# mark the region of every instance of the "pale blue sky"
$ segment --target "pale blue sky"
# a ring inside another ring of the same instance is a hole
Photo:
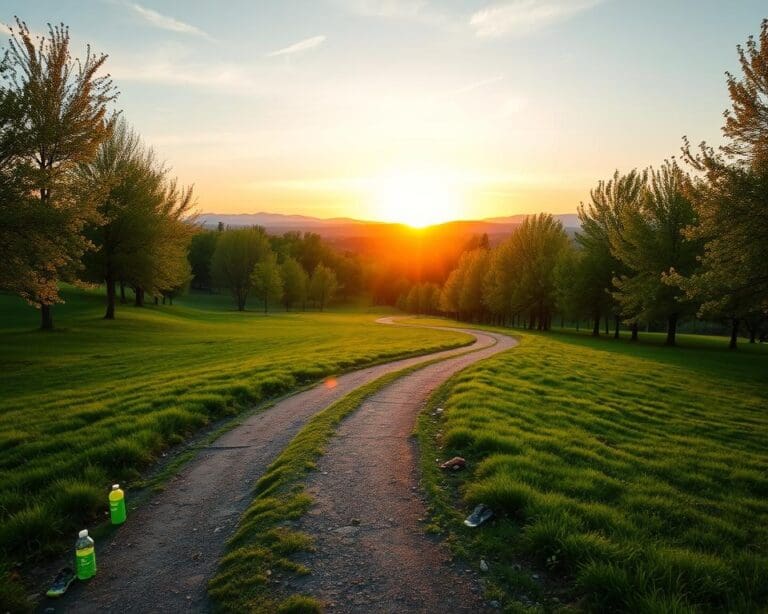
[[[764,0],[657,0],[517,0],[501,2],[331,0],[264,2],[41,0],[3,0],[0,18],[7,25],[17,13],[35,30],[43,30],[47,21],[69,24],[78,54],[86,41],[111,55],[107,65],[122,93],[118,102],[127,118],[185,182],[195,182],[201,210],[227,212],[267,210],[325,216],[393,217],[392,195],[414,178],[428,200],[453,194],[450,203],[425,204],[466,218],[540,211],[572,212],[596,181],[619,169],[655,164],[678,152],[682,136],[716,141],[727,100],[723,72],[737,69],[736,46],[757,32],[768,7]]]

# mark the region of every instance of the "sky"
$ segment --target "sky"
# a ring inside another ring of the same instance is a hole
[[[719,143],[723,111],[728,105],[724,71],[738,71],[736,47],[757,31],[768,10],[764,0],[534,0],[482,1],[434,0],[186,1],[148,0],[2,0],[0,21],[9,26],[17,14],[35,31],[44,32],[46,22],[63,22],[71,28],[74,55],[83,55],[86,43],[110,56],[106,65],[121,93],[116,106],[183,183],[195,185],[199,211],[223,213],[275,212],[326,217],[342,216],[423,223],[452,218],[475,219],[537,212],[572,213],[599,180],[619,170],[656,165],[679,152],[682,137]],[[6,45],[7,29],[0,25],[0,44]]]

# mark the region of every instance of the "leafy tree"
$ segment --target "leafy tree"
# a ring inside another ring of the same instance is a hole
[[[461,319],[460,306],[460,298],[465,275],[466,269],[459,266],[450,273],[442,289],[440,301],[440,307],[441,311],[453,315],[456,319]]]
[[[614,293],[623,313],[633,314],[633,318],[648,321],[662,317],[667,320],[667,345],[675,345],[677,324],[680,316],[693,311],[691,301],[680,300],[681,290],[663,278],[673,270],[685,275],[690,274],[696,266],[700,243],[685,238],[684,230],[695,223],[695,215],[692,204],[685,194],[688,178],[675,162],[668,161],[658,170],[651,169],[648,175],[649,183],[643,191],[639,207],[627,207],[619,213],[621,232],[615,231],[611,237],[612,253],[624,266],[628,273],[613,279],[616,289]]]
[[[689,230],[690,237],[704,241],[701,269],[689,276],[679,273],[670,275],[671,282],[682,285],[689,297],[700,304],[699,314],[703,316],[728,318],[731,323],[730,348],[736,349],[740,324],[745,320],[759,318],[768,313],[768,242],[764,241],[766,220],[768,216],[768,81],[768,18],[762,22],[759,40],[749,37],[746,47],[737,47],[742,77],[727,73],[727,83],[732,106],[725,114],[724,134],[727,143],[717,151],[702,142],[698,152],[693,152],[686,139],[683,149],[686,159],[702,176],[691,185],[691,198],[696,209],[698,223]]]
[[[130,278],[130,267],[136,253],[142,252],[150,241],[154,228],[155,219],[149,219],[162,178],[154,167],[152,154],[143,147],[138,136],[132,131],[124,120],[119,120],[108,138],[100,146],[93,160],[80,165],[77,172],[81,181],[100,196],[97,204],[98,220],[89,226],[86,235],[93,245],[93,249],[85,255],[86,275],[93,281],[106,283],[106,308],[105,319],[114,319],[117,281]]]
[[[213,280],[211,270],[212,259],[219,233],[215,231],[201,229],[191,239],[188,257],[190,264],[193,278],[192,283],[193,287],[198,289],[211,291],[213,284]]]
[[[483,282],[483,302],[487,309],[502,323],[506,323],[518,313],[519,307],[516,299],[518,287],[518,279],[520,262],[516,261],[511,243],[506,241],[490,252],[488,265]]]
[[[278,301],[283,298],[283,279],[281,273],[281,268],[278,264],[276,255],[270,251],[264,258],[256,263],[251,278],[252,289],[256,296],[262,300],[264,305],[264,314],[268,313],[269,300]]]
[[[282,277],[284,284],[283,303],[287,312],[296,305],[305,306],[307,300],[307,296],[309,281],[309,277],[299,262],[293,258],[289,257],[283,262],[282,269]]]
[[[338,288],[338,283],[335,272],[331,269],[322,264],[318,264],[312,274],[309,286],[309,296],[317,305],[322,312],[325,306],[332,301]]]
[[[588,277],[591,272],[585,264],[585,251],[570,244],[560,253],[554,272],[557,311],[564,318],[578,322],[583,318],[593,316],[593,303],[590,299],[589,294],[590,287],[594,287],[594,282]]]
[[[462,283],[458,299],[458,310],[465,318],[476,319],[482,319],[484,309],[483,300],[483,284],[489,257],[487,249],[479,248],[462,254],[458,267],[463,269]]]
[[[601,316],[613,313],[615,321],[615,336],[618,337],[618,325],[621,314],[632,325],[632,340],[637,340],[637,314],[627,313],[620,314],[617,306],[611,298],[612,280],[625,273],[622,263],[614,254],[614,245],[621,244],[622,220],[626,210],[634,210],[638,208],[646,178],[645,174],[634,170],[624,175],[617,170],[609,181],[600,181],[590,194],[591,198],[589,203],[579,205],[578,212],[581,228],[576,235],[576,241],[583,251],[581,266],[583,267],[582,290],[593,319],[593,335],[598,337]]]
[[[212,264],[213,279],[220,287],[229,289],[235,301],[239,311],[244,311],[246,302],[251,286],[251,275],[257,262],[264,259],[269,252],[270,248],[268,239],[263,229],[256,227],[227,230],[221,232],[213,255]]]
[[[154,222],[154,232],[147,249],[151,255],[152,267],[147,277],[140,282],[142,288],[147,289],[155,295],[176,296],[186,289],[192,277],[190,265],[187,256],[190,242],[196,228],[189,221],[194,204],[192,187],[181,188],[175,179],[164,178],[157,205],[153,212]]]
[[[561,252],[569,243],[561,223],[550,214],[542,214],[527,217],[509,239],[509,248],[513,258],[520,263],[513,300],[515,311],[529,311],[529,328],[536,326],[539,330],[549,330],[551,323],[551,317],[556,305],[555,280],[555,269]]]
[[[22,256],[4,264],[6,286],[40,309],[42,329],[51,329],[53,325],[51,306],[61,300],[58,291],[59,279],[73,279],[80,265],[80,258],[89,246],[82,232],[86,223],[94,219],[94,203],[90,193],[76,182],[72,172],[75,167],[92,159],[111,130],[113,118],[108,117],[107,107],[118,96],[109,78],[96,76],[106,60],[106,56],[92,54],[89,47],[83,60],[74,60],[70,54],[70,34],[65,25],[49,26],[48,35],[35,41],[27,25],[18,19],[4,61],[5,84],[1,86],[3,99],[17,102],[22,113],[11,117],[15,125],[10,131],[17,135],[19,147],[10,161],[30,182],[38,202],[27,199],[15,203],[24,210],[11,217],[22,228],[25,244]]]

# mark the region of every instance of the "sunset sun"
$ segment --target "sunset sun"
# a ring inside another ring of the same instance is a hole
[[[375,213],[378,218],[390,222],[402,223],[417,228],[440,223],[457,218],[460,213],[460,196],[457,188],[448,176],[436,173],[404,172],[385,176],[376,181],[374,185]]]

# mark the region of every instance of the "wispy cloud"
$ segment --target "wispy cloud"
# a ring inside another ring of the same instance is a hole
[[[478,11],[471,15],[469,23],[478,37],[497,37],[507,35],[523,34],[531,32],[553,23],[564,20],[578,13],[588,10],[601,3],[604,0],[513,0],[509,2],[492,5]]]
[[[453,90],[448,94],[453,95],[459,95],[488,86],[492,85],[501,81],[505,78],[502,74],[497,76],[473,82]]]
[[[5,24],[1,22],[0,23],[0,34],[10,36],[12,32],[11,31],[10,27]]]
[[[425,0],[335,0],[337,4],[353,14],[365,17],[409,21],[443,29],[450,31],[459,31],[466,27],[460,16],[445,12],[444,7],[437,8]]]
[[[285,55],[289,55],[305,51],[319,46],[326,40],[326,36],[322,35],[315,36],[305,39],[286,47],[270,52],[265,55],[268,57],[272,57]]]
[[[126,3],[130,8],[152,26],[162,29],[174,32],[195,35],[211,40],[210,35],[198,27],[182,21],[170,16],[164,15],[152,9],[143,6],[137,3]]]
[[[411,19],[419,17],[425,13],[426,3],[424,0],[339,0],[340,3],[352,12],[364,16],[394,18],[407,18]]]

